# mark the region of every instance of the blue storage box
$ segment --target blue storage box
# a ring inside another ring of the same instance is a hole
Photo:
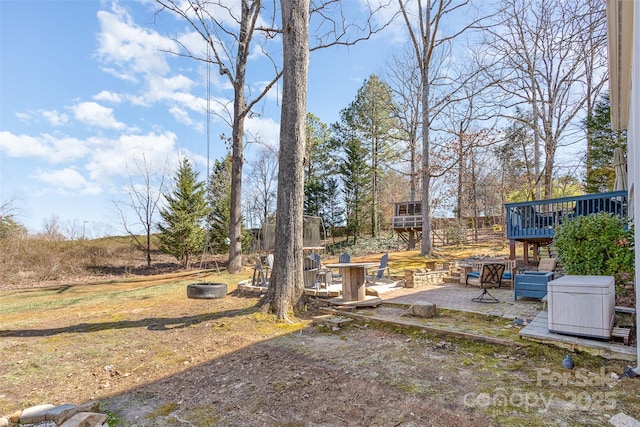
[[[554,278],[554,272],[548,272],[526,271],[521,274],[516,274],[514,284],[514,300],[517,300],[518,296],[542,299],[547,293],[547,283]]]

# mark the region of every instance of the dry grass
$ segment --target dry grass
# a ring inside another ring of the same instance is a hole
[[[311,325],[312,310],[294,323],[282,323],[258,310],[257,299],[234,295],[235,284],[251,275],[250,267],[238,275],[179,270],[151,276],[140,264],[145,257],[122,242],[112,246],[103,242],[78,242],[79,249],[70,244],[53,244],[45,249],[32,248],[42,257],[49,249],[76,256],[78,277],[62,271],[57,281],[35,267],[47,280],[48,287],[28,287],[18,280],[13,287],[0,289],[0,371],[3,375],[0,393],[0,415],[40,403],[80,403],[97,398],[111,415],[111,426],[210,425],[444,425],[474,426],[487,425],[605,425],[609,416],[621,411],[640,418],[640,387],[632,379],[605,385],[578,383],[575,372],[562,371],[559,365],[565,352],[539,344],[509,347],[430,335],[418,329],[403,329],[359,321],[337,331]],[[517,336],[506,320],[444,311],[433,323],[458,330],[467,328],[517,341]],[[476,396],[555,397],[549,412],[540,412],[541,407],[525,407],[519,400],[469,407],[463,399],[471,393]],[[220,300],[187,300],[185,285],[199,280],[228,283],[230,295]],[[591,373],[622,371],[624,364],[579,354],[573,356],[577,366]],[[414,253],[390,253],[392,271],[419,267],[427,261]],[[474,247],[453,249],[450,254],[440,253],[439,261],[476,254],[495,254],[495,249]],[[567,379],[567,384],[538,383],[536,375],[542,368]],[[381,254],[368,254],[366,260],[378,260]],[[58,264],[66,262],[65,257],[55,253]],[[18,250],[12,257],[15,263],[21,256]],[[616,405],[602,409],[609,401]]]

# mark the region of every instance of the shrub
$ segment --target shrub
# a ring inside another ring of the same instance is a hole
[[[462,222],[459,223],[450,227],[445,228],[444,232],[446,244],[451,245],[457,245],[466,244],[466,228]]]
[[[566,221],[556,229],[553,245],[567,274],[584,275],[609,275],[615,277],[617,290],[634,274],[634,251],[633,228],[627,229],[625,222],[608,213],[603,212],[596,214],[576,217]]]

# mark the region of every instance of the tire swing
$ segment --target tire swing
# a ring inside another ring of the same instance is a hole
[[[201,283],[195,283],[187,285],[187,297],[193,299],[203,299],[224,298],[227,293],[227,285],[223,283],[213,283],[203,282]]]
[[[187,285],[187,297],[191,299],[217,299],[224,298],[227,293],[227,284],[223,283],[199,282],[198,282]],[[207,235],[207,238],[201,259],[200,266],[200,270],[202,271],[204,260],[204,256],[208,247],[210,247],[209,237]],[[220,270],[217,263],[214,261],[218,272],[220,275]]]

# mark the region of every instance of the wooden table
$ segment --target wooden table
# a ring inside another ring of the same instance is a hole
[[[332,299],[331,302],[335,304],[345,304],[362,306],[363,305],[377,305],[382,301],[377,297],[368,298],[366,294],[365,279],[365,269],[378,266],[378,263],[362,262],[350,262],[348,263],[340,263],[324,264],[329,268],[338,268],[342,270],[342,297]]]

